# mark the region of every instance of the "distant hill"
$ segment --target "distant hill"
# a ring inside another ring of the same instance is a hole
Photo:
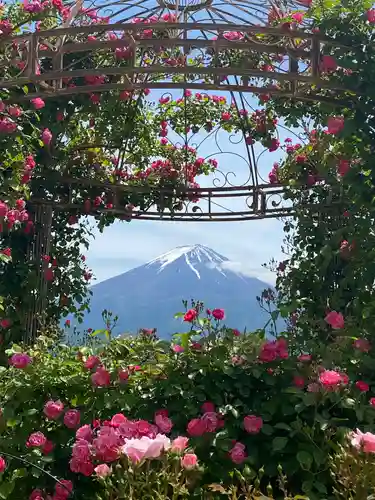
[[[168,338],[174,333],[185,330],[186,325],[181,324],[181,319],[174,319],[174,314],[183,310],[182,300],[194,299],[203,301],[206,307],[226,309],[225,325],[234,328],[252,330],[263,327],[269,318],[258,305],[255,297],[270,285],[255,278],[248,277],[229,269],[226,265],[230,260],[209,248],[198,245],[178,247],[141,266],[115,277],[111,278],[92,287],[91,312],[86,315],[83,328],[103,328],[101,313],[103,309],[108,309],[120,317],[115,333],[136,332],[140,328],[157,328],[159,337]]]

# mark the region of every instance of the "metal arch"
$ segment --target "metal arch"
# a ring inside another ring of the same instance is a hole
[[[15,77],[0,76],[0,88],[12,90],[27,85],[32,85],[36,88],[20,99],[28,100],[37,97],[49,98],[62,97],[86,93],[105,92],[116,90],[163,89],[199,89],[275,95],[309,101],[319,101],[339,105],[344,94],[352,90],[338,85],[334,85],[319,76],[319,64],[322,44],[335,42],[323,40],[321,36],[300,31],[285,32],[281,29],[244,25],[231,25],[231,30],[247,34],[243,40],[230,41],[224,36],[228,29],[226,24],[194,23],[168,23],[168,32],[175,36],[145,39],[141,37],[146,25],[117,23],[112,25],[96,25],[62,28],[57,29],[59,36],[68,38],[70,42],[55,48],[56,29],[49,30],[0,39],[0,48],[11,50],[12,43],[23,43],[25,68]],[[162,46],[171,49],[183,50],[188,54],[197,49],[215,54],[228,49],[239,52],[246,51],[259,57],[274,53],[286,55],[290,62],[288,70],[272,71],[248,67],[221,67],[217,57],[212,57],[201,67],[189,65],[186,61],[177,66],[165,68],[159,61],[144,65],[142,59],[136,57],[137,51],[150,50],[156,52]],[[74,55],[79,59],[81,53],[98,54],[108,50],[130,48],[133,56],[127,65],[115,64],[103,65],[90,69],[74,69],[71,64],[64,64],[64,55]],[[64,84],[64,79],[100,75],[112,78],[111,82],[100,85],[81,85],[73,87]],[[117,31],[125,33],[125,37],[113,40],[80,41],[84,37],[93,34],[104,34]],[[146,28],[165,32],[166,23],[149,23]],[[52,70],[38,71],[39,60],[51,61]],[[305,40],[306,46],[302,49],[293,48],[293,39]],[[255,37],[260,34],[270,36],[275,41],[270,44]],[[198,30],[205,36],[198,38],[193,34]],[[182,76],[182,81],[173,81],[173,76]],[[269,83],[270,81],[282,84],[281,88]],[[212,39],[212,33],[217,33],[217,39]],[[303,60],[304,68],[299,68]]]

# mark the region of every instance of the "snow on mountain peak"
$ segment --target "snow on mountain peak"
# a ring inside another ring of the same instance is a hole
[[[163,254],[147,263],[146,266],[159,265],[158,273],[164,270],[169,265],[179,259],[183,260],[197,276],[200,280],[199,266],[202,265],[211,268],[216,269],[224,274],[221,268],[221,263],[228,261],[228,259],[209,248],[199,244],[188,246],[181,246]]]

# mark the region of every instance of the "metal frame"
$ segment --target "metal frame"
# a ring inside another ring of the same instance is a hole
[[[227,24],[191,23],[149,23],[146,28],[162,32],[168,31],[169,36],[155,39],[141,39],[145,25],[116,23],[109,25],[95,25],[53,29],[0,40],[0,48],[17,41],[24,44],[26,65],[16,78],[0,80],[0,87],[9,90],[28,84],[35,85],[35,90],[17,100],[28,100],[36,97],[49,98],[75,95],[83,93],[103,92],[116,90],[161,89],[198,89],[246,93],[269,94],[302,100],[329,102],[338,106],[346,101],[340,101],[340,94],[351,90],[335,85],[320,77],[319,68],[322,46],[326,44],[335,45],[333,41],[327,40],[318,34],[308,34],[302,31],[286,31],[276,28],[242,25],[230,25],[230,30],[247,34],[243,41],[229,41],[224,36],[229,30]],[[221,68],[216,56],[203,68],[186,64],[167,68],[152,64],[142,65],[136,57],[137,50],[150,49],[157,49],[161,47],[181,48],[186,52],[194,50],[203,51],[209,49],[217,54],[226,49],[247,51],[259,54],[282,54],[288,57],[289,61],[288,69],[281,71],[263,71],[251,68]],[[104,51],[118,48],[130,48],[134,56],[127,66],[115,65],[98,67],[94,69],[72,69],[72,65],[64,65],[64,55]],[[71,88],[64,85],[64,79],[68,78],[104,75],[111,76],[120,76],[119,81],[102,85],[87,85]],[[125,37],[117,40],[77,41],[81,37],[99,33],[103,34],[116,31],[124,33]],[[51,61],[53,69],[39,75],[37,69],[40,58]],[[288,84],[287,90],[263,84],[270,81]],[[263,43],[255,37],[260,34],[274,38],[274,43]],[[69,44],[57,45],[55,37],[76,40]],[[306,46],[302,49],[293,47],[294,39],[305,40]],[[174,75],[180,75],[184,77],[180,82],[173,82],[170,78]],[[198,31],[204,35],[200,40],[193,34]],[[320,92],[330,90],[329,98]],[[211,83],[200,81],[203,77],[210,79]],[[48,46],[49,50],[41,50],[40,46]],[[216,40],[208,39],[214,35],[218,36]],[[305,67],[301,69],[301,62]]]

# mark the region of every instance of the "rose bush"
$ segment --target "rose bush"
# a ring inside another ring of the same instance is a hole
[[[70,481],[79,498],[91,498],[94,493],[103,494],[103,482],[109,492],[126,486],[119,486],[116,474],[109,477],[109,469],[115,470],[114,461],[125,467],[123,459],[119,457],[119,448],[125,445],[128,454],[147,467],[143,459],[152,440],[160,434],[173,441],[175,448],[192,447],[201,467],[199,484],[217,484],[222,490],[243,484],[266,491],[272,491],[277,499],[283,494],[280,488],[280,466],[287,480],[287,491],[297,494],[303,491],[311,499],[334,495],[334,485],[329,466],[333,451],[344,443],[349,432],[357,428],[364,432],[372,431],[375,419],[373,361],[372,346],[342,336],[329,346],[318,344],[308,354],[282,336],[274,340],[266,340],[261,332],[241,335],[198,307],[178,315],[191,324],[190,332],[176,335],[171,344],[157,339],[153,333],[146,331],[137,337],[94,343],[92,347],[68,347],[42,335],[32,349],[15,345],[8,352],[10,366],[1,370],[0,386],[1,414],[0,454],[7,462],[0,487],[3,497],[12,499],[30,495],[33,489],[53,491],[53,479],[32,466],[44,469],[55,478]],[[182,469],[195,469],[194,458],[186,456]],[[159,463],[146,473],[165,474],[165,469]],[[97,467],[104,480],[97,481]]]

